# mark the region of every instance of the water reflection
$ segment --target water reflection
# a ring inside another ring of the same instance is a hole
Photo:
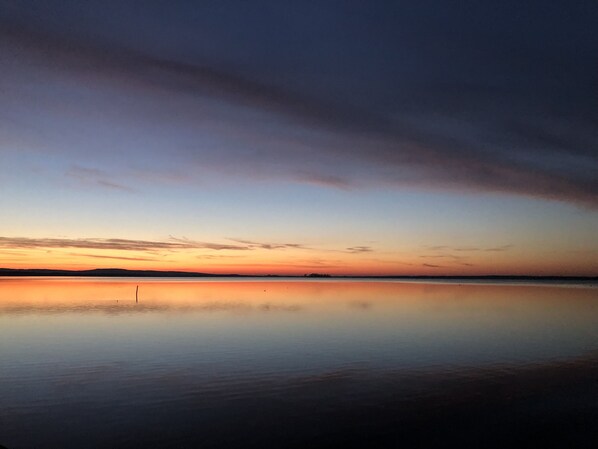
[[[223,280],[6,279],[0,280],[0,443],[12,448],[41,447],[337,447],[359,443],[363,447],[393,447],[406,444],[446,445],[448,440],[490,446],[546,437],[546,441],[596,443],[594,427],[585,425],[598,417],[598,289],[591,287],[378,282]],[[491,430],[497,426],[504,430],[502,437]]]

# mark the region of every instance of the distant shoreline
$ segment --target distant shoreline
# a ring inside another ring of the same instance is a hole
[[[0,277],[17,276],[33,276],[56,277],[62,276],[77,277],[151,277],[174,278],[284,278],[311,279],[390,279],[417,280],[477,280],[534,281],[598,281],[598,276],[542,276],[520,275],[478,275],[474,276],[428,275],[336,275],[319,274],[299,275],[253,275],[231,274],[215,274],[196,272],[148,270],[132,270],[112,268],[108,269],[74,270],[39,269],[18,269],[0,268]]]

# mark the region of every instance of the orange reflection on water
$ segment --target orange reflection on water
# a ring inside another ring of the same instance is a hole
[[[440,318],[480,314],[501,316],[508,312],[534,321],[536,315],[556,314],[565,317],[569,310],[577,316],[583,316],[579,309],[590,308],[594,317],[598,290],[591,287],[573,287],[550,285],[415,282],[340,280],[193,279],[52,278],[1,278],[0,283],[0,314],[23,313],[89,312],[98,311],[112,312],[185,311],[306,311],[328,313],[340,310],[357,310],[389,313],[393,315],[410,316],[436,315]],[[135,293],[139,285],[138,301]]]

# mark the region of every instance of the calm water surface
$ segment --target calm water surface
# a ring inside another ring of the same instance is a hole
[[[449,444],[483,447],[519,444],[564,447],[598,447],[598,288],[591,285],[549,285],[313,280],[223,280],[48,278],[0,278],[0,444],[12,449],[22,448],[249,447],[445,447]]]

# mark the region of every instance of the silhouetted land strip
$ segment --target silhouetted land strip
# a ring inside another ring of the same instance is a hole
[[[219,275],[195,272],[171,271],[143,270],[131,270],[114,268],[104,269],[78,270],[33,269],[16,269],[0,268],[0,276],[71,276],[94,277],[237,277],[240,275],[230,274]]]
[[[92,277],[151,277],[210,278],[225,278],[229,277],[242,278],[252,278],[256,277],[267,278],[275,278],[279,277],[290,278],[361,279],[394,279],[417,280],[484,280],[491,281],[495,280],[516,281],[598,281],[598,276],[545,276],[499,275],[459,276],[444,276],[414,275],[410,276],[400,275],[393,276],[389,275],[381,276],[337,275],[320,274],[298,275],[252,275],[230,274],[215,274],[196,272],[147,270],[132,270],[113,268],[104,269],[76,270],[34,269],[18,269],[0,268],[0,276],[49,276]]]

